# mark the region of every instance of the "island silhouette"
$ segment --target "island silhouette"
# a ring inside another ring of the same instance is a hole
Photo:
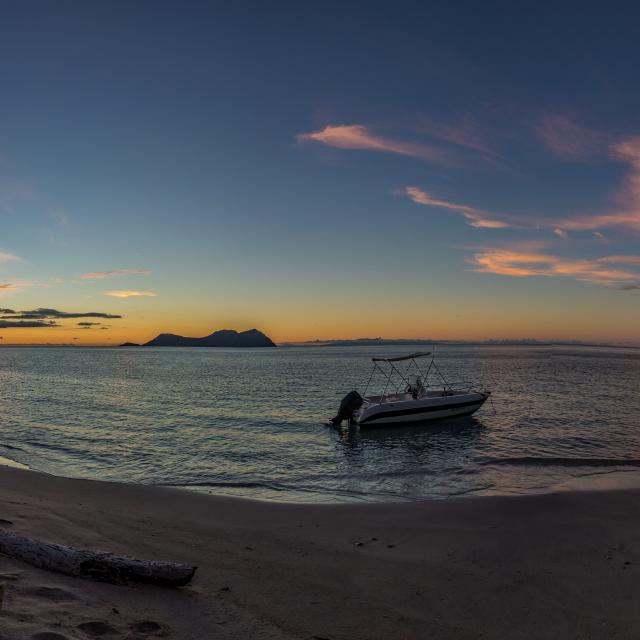
[[[267,336],[256,328],[241,332],[226,329],[216,331],[204,337],[187,337],[169,333],[162,333],[148,342],[141,344],[127,342],[119,346],[128,347],[138,346],[175,347],[276,347],[275,343]]]

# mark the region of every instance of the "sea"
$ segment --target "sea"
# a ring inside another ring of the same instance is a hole
[[[331,428],[324,423],[335,414],[341,398],[353,388],[362,392],[371,372],[371,356],[391,357],[426,348],[409,346],[353,347],[305,346],[268,349],[164,348],[0,348],[0,457],[2,462],[60,476],[179,487],[212,493],[283,502],[369,502],[456,498],[460,496],[526,494],[586,488],[640,486],[640,350],[621,348],[548,346],[437,346],[433,347],[440,370],[449,382],[470,381],[493,392],[490,400],[474,416],[420,425],[384,427],[368,430],[353,427]]]

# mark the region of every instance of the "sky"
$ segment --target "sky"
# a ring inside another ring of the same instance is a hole
[[[111,344],[147,341],[162,331],[197,336],[223,328],[260,329],[277,341],[366,337],[456,339],[569,339],[640,343],[640,43],[636,35],[640,10],[629,4],[454,2],[133,2],[1,0],[0,19],[0,344],[27,343]]]

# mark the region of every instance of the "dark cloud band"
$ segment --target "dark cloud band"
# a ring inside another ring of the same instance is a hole
[[[52,327],[61,326],[57,323],[52,321],[14,321],[0,320],[0,329],[19,328],[35,328]]]
[[[118,319],[123,317],[121,315],[111,314],[100,312],[90,311],[92,312],[75,313],[65,312],[54,309],[46,308],[37,308],[39,309],[21,311],[17,312],[10,309],[0,309],[0,313],[4,314],[0,319],[13,320],[34,320],[57,319],[94,318]]]

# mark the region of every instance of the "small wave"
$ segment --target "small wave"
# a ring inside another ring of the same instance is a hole
[[[236,482],[230,481],[226,482],[204,481],[183,481],[185,482],[162,483],[158,483],[158,486],[173,487],[211,487],[234,488],[264,488],[276,490],[281,490],[285,488],[274,484],[255,482]]]
[[[640,459],[620,459],[598,458],[581,458],[559,457],[540,457],[526,456],[522,457],[499,458],[485,461],[481,464],[489,466],[494,465],[551,466],[580,467],[596,467],[623,466],[640,467]]]
[[[296,486],[278,483],[260,482],[210,481],[183,481],[185,482],[163,483],[158,483],[157,486],[190,488],[188,487],[211,488],[234,489],[252,489],[278,491],[294,491],[302,493],[317,493],[319,494],[329,492],[334,493],[357,494],[357,491],[346,491],[336,488]]]
[[[20,451],[24,452],[24,449],[21,448],[13,445],[10,445],[6,443],[0,443],[0,447],[1,447],[8,450],[13,450]]]
[[[405,501],[408,497],[399,495],[393,492],[368,490],[362,491],[351,489],[344,489],[337,487],[318,487],[296,486],[278,483],[258,482],[209,481],[186,481],[171,483],[155,483],[156,486],[182,488],[218,489],[222,491],[232,489],[252,489],[258,492],[270,491],[290,494],[294,493],[304,495],[327,496],[340,496],[353,501],[371,502],[381,498],[394,501]]]
[[[196,482],[160,482],[158,486],[165,487],[237,487],[241,489],[254,489],[263,487],[267,487],[271,490],[274,486],[260,482],[200,482],[194,481]]]

